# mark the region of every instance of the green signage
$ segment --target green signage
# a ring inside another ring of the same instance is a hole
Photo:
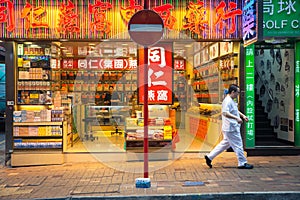
[[[263,1],[263,37],[300,37],[300,0],[277,0],[275,1]]]
[[[300,42],[298,42],[296,43],[295,56],[295,146],[300,146]]]
[[[245,87],[245,113],[249,120],[245,125],[246,129],[246,148],[251,148],[255,146],[255,84],[254,80],[255,70],[254,61],[255,51],[254,44],[251,44],[245,48],[246,55],[245,60],[245,78],[246,82]]]

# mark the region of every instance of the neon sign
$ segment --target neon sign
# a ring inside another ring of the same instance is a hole
[[[183,25],[183,28],[186,29],[190,30],[191,32],[199,35],[208,28],[208,21],[206,18],[206,10],[204,7],[204,3],[199,1],[196,4],[192,2],[190,2],[188,7],[188,11],[185,17],[186,17],[187,23]]]
[[[166,4],[164,5],[155,7],[155,8],[152,9],[159,14],[163,20],[164,22],[164,27],[165,27],[171,30],[172,28],[173,30],[176,21],[177,21],[175,17],[171,15],[171,14],[170,10],[174,8],[171,4]]]
[[[8,6],[0,6],[0,23],[7,23],[7,27],[6,27],[9,32],[10,32],[14,31],[15,27],[14,8],[14,6],[12,2],[8,0],[0,0],[0,4],[5,4]]]
[[[81,30],[80,29],[78,25],[78,14],[74,13],[75,6],[74,5],[70,0],[68,0],[68,4],[66,6],[63,2],[59,9],[60,10],[59,17],[60,15],[59,23],[59,27],[56,29],[62,34],[73,33],[77,33]]]
[[[91,31],[98,31],[103,35],[104,33],[107,34],[111,32],[112,24],[111,22],[107,20],[106,13],[107,10],[112,8],[112,6],[111,4],[106,2],[104,3],[100,1],[97,1],[95,5],[89,4],[89,11],[90,15],[94,16],[94,21],[90,22]]]
[[[136,5],[135,0],[128,0],[130,1],[130,5],[127,7],[121,7],[121,8],[120,12],[123,19],[124,19],[126,23],[127,25],[129,21],[132,16],[138,11],[143,9],[143,7],[139,5]]]
[[[42,27],[44,28],[48,28],[49,26],[47,22],[43,22],[42,19],[46,17],[45,16],[47,13],[45,8],[40,6],[36,8],[32,8],[34,7],[29,3],[27,2],[21,14],[21,18],[25,18],[26,24],[25,28],[26,28],[27,31],[30,27],[34,28],[38,28]]]
[[[98,0],[82,1],[63,0],[57,1],[51,0],[31,1],[21,0],[12,2],[12,0],[0,0],[0,38],[12,38],[61,39],[65,38],[72,39],[94,39],[98,38],[107,39],[114,37],[121,39],[129,39],[128,34],[122,34],[127,32],[127,26],[130,18],[137,12],[143,9],[144,0],[127,0],[121,1],[117,0],[105,1]],[[194,39],[232,39],[241,38],[241,30],[236,27],[240,27],[242,22],[241,17],[244,1],[235,0],[197,1],[179,1],[171,0],[166,3],[158,3],[158,1],[149,1],[149,8],[159,14],[163,20],[165,29],[165,39],[181,38],[183,32]]]
[[[257,19],[256,12],[257,14],[256,5],[256,0],[253,0],[246,2],[243,9],[243,38],[245,46],[250,44],[256,41],[257,39],[257,28],[258,30],[257,23]]]
[[[202,1],[198,0],[197,3],[190,2],[189,4],[187,13],[185,17],[186,19],[186,24],[183,25],[183,28],[190,31],[195,34],[205,36],[210,31],[216,32],[222,35],[222,36],[227,33],[224,30],[228,32],[229,35],[236,33],[237,24],[236,21],[236,17],[242,15],[242,10],[237,8],[237,3],[233,2],[228,2],[228,9],[226,4],[223,0],[216,6],[215,11],[210,12],[212,9],[212,4],[210,10],[207,10],[207,6]],[[212,17],[213,22],[211,25],[209,22]],[[210,13],[215,13],[215,16],[214,16]]]
[[[226,3],[223,1],[217,6],[216,11],[216,18],[214,22],[214,26],[219,26],[219,30],[221,31],[223,30],[223,26],[226,26],[226,22],[225,24],[224,21],[229,20],[231,20],[231,27],[227,29],[230,35],[236,31],[236,22],[235,17],[238,15],[242,15],[242,10],[240,9],[235,9],[237,8],[237,4],[233,2],[229,2],[229,8],[226,12]]]

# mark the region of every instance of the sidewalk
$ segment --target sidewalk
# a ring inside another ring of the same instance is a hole
[[[11,168],[0,166],[0,199],[82,199],[86,198],[93,199],[115,199],[118,197],[123,197],[123,199],[232,199],[300,199],[300,156],[255,157],[248,157],[248,162],[254,164],[255,168],[251,170],[237,169],[237,162],[233,153],[229,152],[225,152],[218,157],[213,161],[213,168],[209,169],[206,165],[202,155],[194,153],[186,153],[179,159],[172,162],[168,161],[170,164],[162,168],[152,171],[150,171],[166,161],[150,161],[149,166],[149,176],[151,180],[151,188],[143,189],[135,187],[135,178],[143,178],[143,162],[128,162],[118,163],[125,171],[116,170],[108,166],[110,164],[94,163],[67,163],[63,165],[39,166]],[[198,182],[204,182],[204,185],[192,186],[186,186],[182,185],[187,181]],[[129,171],[136,171],[137,173],[127,172]],[[116,163],[112,163],[111,167]]]

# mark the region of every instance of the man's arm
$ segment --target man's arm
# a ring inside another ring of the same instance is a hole
[[[241,124],[243,122],[242,119],[234,115],[229,112],[223,112],[222,114],[226,117],[231,118],[237,120],[238,123]]]
[[[241,116],[247,123],[249,119],[248,118],[248,117],[241,112],[239,111],[240,116]]]

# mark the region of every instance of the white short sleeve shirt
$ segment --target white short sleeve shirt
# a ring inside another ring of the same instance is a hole
[[[223,101],[222,104],[222,113],[228,112],[235,116],[240,117],[237,105],[232,98],[228,95],[227,95]],[[226,117],[222,114],[222,131],[228,132],[237,131],[239,132],[240,130],[240,124],[236,121],[238,120]]]

